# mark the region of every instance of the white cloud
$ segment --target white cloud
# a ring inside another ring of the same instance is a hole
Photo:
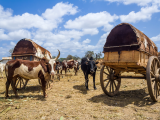
[[[140,11],[136,13],[133,11],[131,12],[127,15],[120,15],[120,18],[121,22],[127,22],[132,23],[130,22],[134,23],[137,22],[141,20],[150,20],[153,13],[160,12],[160,11],[156,5],[148,7],[142,7]]]
[[[102,12],[96,13],[88,13],[87,15],[81,16],[75,19],[76,20],[71,20],[67,21],[65,25],[64,26],[65,28],[72,29],[80,29],[78,30],[85,29],[95,29],[99,27],[104,27],[104,30],[109,30],[105,28],[109,28],[114,27],[108,23],[110,23],[113,22],[119,18],[117,15],[113,15],[113,16],[109,13],[105,11]]]
[[[97,44],[97,45],[99,48],[103,48],[105,43],[106,43],[106,39],[109,34],[109,32],[108,32],[104,34],[100,37],[100,39]]]
[[[77,7],[73,7],[73,4],[64,3],[60,2],[62,3],[58,3],[51,9],[46,9],[46,10],[43,14],[42,12],[42,16],[40,16],[36,14],[25,13],[21,15],[17,15],[13,16],[12,13],[13,12],[9,9],[8,9],[5,11],[1,5],[0,7],[0,28],[10,30],[27,29],[36,28],[45,31],[50,31],[55,28],[57,28],[58,25],[61,21],[62,23],[62,17],[65,15],[75,15],[73,14],[77,13]]]
[[[150,38],[152,41],[160,41],[160,34],[154,37]]]
[[[160,5],[160,1],[158,0],[105,0],[103,1],[114,2],[122,3],[126,5],[132,4],[136,4],[140,6],[148,6],[150,4],[155,4]]]
[[[23,38],[31,38],[31,33],[28,31],[23,29],[19,30],[12,31],[7,34],[6,35],[5,30],[1,29],[0,30],[0,40],[19,40]]]
[[[91,42],[91,40],[89,39],[87,39],[82,42],[83,44],[87,44]]]
[[[13,46],[17,45],[13,42],[10,42],[11,47],[12,46]]]
[[[3,29],[0,29],[0,40],[8,40],[9,38],[7,34],[5,34]]]
[[[13,31],[8,33],[8,35],[10,38],[10,40],[18,40],[24,38],[31,38],[31,33],[29,31],[22,29],[21,30]]]
[[[12,10],[10,9],[4,10],[3,6],[0,5],[0,14],[1,18],[7,18],[11,16],[12,14]]]
[[[60,2],[62,3],[58,3],[54,6],[53,7],[52,9],[46,9],[46,11],[41,15],[46,19],[56,21],[54,20],[59,21],[61,22],[63,20],[61,18],[65,15],[73,15],[77,13],[78,12],[77,9],[78,7],[77,6],[73,7],[73,4],[64,3]]]

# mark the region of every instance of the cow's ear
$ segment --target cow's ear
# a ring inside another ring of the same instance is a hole
[[[88,62],[84,63],[87,65],[88,65]]]
[[[98,64],[99,62],[98,61],[94,64]]]

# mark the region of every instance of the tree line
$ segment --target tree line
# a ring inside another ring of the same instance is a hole
[[[102,57],[102,53],[100,52],[96,54],[96,53],[93,52],[95,51],[89,51],[85,52],[84,58],[85,57],[93,57],[95,60],[96,58],[99,59]],[[60,61],[67,60],[71,60],[71,59],[75,60],[82,59],[80,57],[76,55],[74,56],[73,56],[69,54],[66,58],[61,58],[57,59]],[[52,58],[55,58],[57,56],[52,56]]]

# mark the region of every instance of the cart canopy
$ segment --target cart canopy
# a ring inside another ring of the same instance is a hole
[[[46,57],[47,59],[51,59],[52,56],[50,52],[44,48],[40,46],[31,40],[26,38],[22,39],[16,44],[16,45],[13,51],[12,56],[12,57],[15,56],[19,56],[32,55],[37,57],[40,58]]]
[[[143,33],[130,24],[126,23],[121,23],[113,28],[108,36],[106,40],[106,42],[104,46],[103,52],[112,52],[119,51],[117,52],[124,51],[129,51],[134,50],[143,51],[150,54],[151,55],[158,55],[158,50],[154,42],[152,41]]]

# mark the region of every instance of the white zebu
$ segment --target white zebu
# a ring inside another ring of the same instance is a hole
[[[3,72],[5,68],[5,64],[4,63],[0,63],[0,72],[2,77],[5,78],[3,76]]]

